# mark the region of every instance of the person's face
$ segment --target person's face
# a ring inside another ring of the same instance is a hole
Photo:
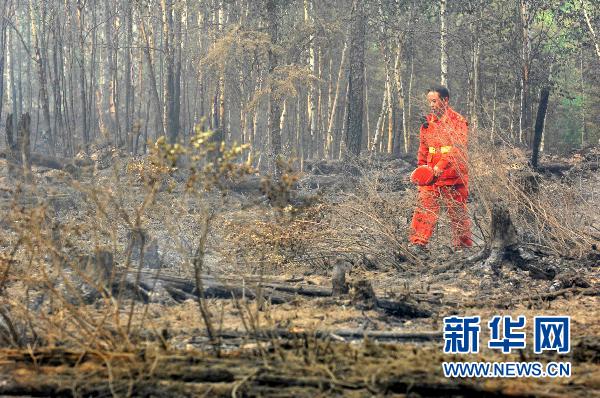
[[[448,98],[441,99],[438,92],[432,91],[427,94],[427,100],[430,107],[432,113],[434,113],[437,117],[441,117],[444,113],[448,105]]]

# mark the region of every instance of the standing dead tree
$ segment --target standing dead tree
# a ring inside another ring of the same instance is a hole
[[[552,280],[556,274],[556,270],[537,263],[538,257],[535,253],[524,246],[511,219],[510,213],[506,204],[498,200],[492,207],[491,213],[490,234],[490,238],[488,244],[478,253],[467,259],[467,263],[475,263],[484,259],[483,268],[492,270],[496,276],[500,276],[503,263],[507,262],[523,270],[528,271],[531,277],[537,279],[547,279]]]
[[[540,144],[542,140],[542,136],[543,132],[547,108],[549,96],[549,89],[545,86],[541,91],[539,104],[534,133],[533,142],[533,148],[531,161],[531,165],[534,169],[538,167],[538,161],[540,148]]]
[[[18,169],[22,167],[23,176],[28,176],[31,170],[30,129],[31,119],[29,113],[24,113],[20,118],[15,131],[13,131],[13,114],[8,114],[6,121],[6,130],[7,158],[9,166],[9,173],[12,175],[19,175],[21,171]]]

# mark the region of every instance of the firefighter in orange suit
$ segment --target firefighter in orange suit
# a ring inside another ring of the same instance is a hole
[[[415,210],[411,224],[410,242],[419,250],[423,250],[429,241],[437,221],[441,203],[445,204],[452,225],[453,235],[453,244],[456,250],[472,246],[470,224],[466,204],[468,196],[467,143],[468,133],[468,124],[465,118],[455,111],[449,105],[449,93],[447,88],[442,86],[431,87],[426,96],[431,110],[420,130],[420,143],[418,155],[418,166],[429,166],[433,171],[432,181],[418,187],[418,198],[419,204]]]

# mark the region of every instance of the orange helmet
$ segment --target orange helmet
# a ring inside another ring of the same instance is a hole
[[[421,186],[431,185],[434,180],[434,172],[432,168],[426,165],[423,165],[416,168],[411,174],[411,181],[415,184]]]

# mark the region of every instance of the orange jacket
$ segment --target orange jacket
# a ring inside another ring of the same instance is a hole
[[[422,125],[420,131],[420,144],[418,154],[418,166],[425,165],[441,169],[442,173],[433,185],[448,185],[467,184],[468,179],[467,154],[468,125],[466,119],[451,108],[449,106],[443,116],[439,119],[432,113],[426,116],[427,122]]]

